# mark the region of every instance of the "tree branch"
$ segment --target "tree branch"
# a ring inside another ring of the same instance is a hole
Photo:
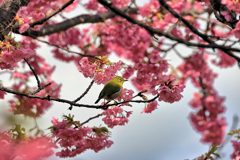
[[[159,97],[159,94],[153,98],[149,100],[144,101],[142,100],[132,100],[120,102],[115,103],[111,104],[103,105],[103,109],[108,109],[108,107],[115,105],[117,106],[118,105],[131,102],[138,103],[147,103],[151,102],[155,100]]]
[[[87,123],[91,120],[99,117],[103,115],[101,114],[99,114],[93,117],[90,117],[90,118],[82,123],[80,123],[81,125],[82,126]]]
[[[222,23],[226,24],[232,28],[233,30],[236,26],[236,23],[240,20],[237,20],[236,15],[236,13],[228,8],[226,5],[227,4],[221,4],[222,0],[209,0],[213,9],[215,17],[216,17],[216,19]],[[220,13],[223,11],[227,11],[231,17],[231,20],[227,21],[223,15]]]
[[[131,102],[138,103],[148,103],[154,101],[157,97],[158,99],[159,95],[149,100],[145,101],[139,100],[125,101],[113,104],[103,105],[94,105],[82,104],[78,104],[72,101],[64,99],[58,98],[54,98],[49,95],[48,95],[44,97],[36,95],[29,94],[20,92],[6,88],[2,87],[0,87],[0,90],[9,93],[13,94],[30,98],[35,98],[43,100],[54,101],[64,103],[70,104],[70,105],[78,107],[92,108],[99,109],[106,109],[110,106],[122,104]]]
[[[209,43],[211,45],[218,45],[215,42],[208,38],[208,36],[200,32],[194,27],[185,19],[174,11],[164,0],[158,0],[160,4],[166,8],[172,15],[180,20],[194,33],[200,37],[205,41]],[[240,62],[240,58],[234,55],[231,51],[232,50],[224,49],[220,49],[224,52],[239,62]]]
[[[116,17],[117,16],[114,12],[110,11],[106,11],[108,12],[103,12],[96,15],[92,15],[86,14],[80,15],[71,19],[69,19],[59,23],[47,26],[42,27],[41,29],[37,31],[33,30],[30,28],[24,33],[22,35],[33,37],[32,36],[36,37],[43,36],[44,36],[59,32],[64,31],[70,28],[79,24],[94,23],[104,22],[105,20]],[[137,8],[129,8],[127,11],[127,13],[132,14],[137,14]],[[15,27],[13,31],[16,33],[20,34],[19,31],[19,27]],[[124,7],[120,9],[122,10],[126,10],[126,7]]]
[[[118,9],[119,8],[114,7],[112,3],[108,3],[107,1],[103,0],[98,0],[101,4],[110,9],[118,15],[124,18],[130,22],[139,26],[143,28],[148,31],[150,35],[154,36],[154,34],[156,34],[160,36],[165,36],[165,37],[178,42],[184,44],[188,46],[192,46],[204,48],[216,48],[220,49],[233,58],[240,62],[240,58],[235,55],[231,53],[231,51],[235,51],[240,52],[240,49],[228,47],[229,46],[220,45],[216,44],[216,43],[209,39],[207,35],[203,35],[203,34],[199,32],[186,21],[188,20],[186,20],[180,16],[167,5],[163,0],[162,1],[158,0],[165,5],[162,6],[167,6],[166,10],[167,9],[173,11],[174,17],[176,14],[176,18],[181,17],[179,20],[183,20],[184,23],[186,23],[187,27],[191,27],[189,29],[193,31],[194,33],[203,38],[203,40],[207,41],[209,44],[210,45],[192,43],[186,40],[174,37],[169,34],[156,29],[144,24],[129,16],[125,13]]]

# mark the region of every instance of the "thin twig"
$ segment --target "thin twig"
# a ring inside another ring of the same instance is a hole
[[[39,92],[45,88],[52,84],[52,82],[51,82],[47,84],[38,88],[37,90],[31,93],[31,95],[33,95]]]
[[[43,89],[52,84],[52,82],[49,83],[43,86],[40,85],[40,81],[35,71],[26,59],[24,58],[25,61],[28,65],[35,77],[37,81],[37,83],[38,89],[30,94],[33,95],[39,92]]]
[[[76,102],[81,100],[88,92],[92,86],[94,82],[94,80],[92,80],[90,84],[84,93],[79,97],[75,100],[72,102],[75,102],[76,104]]]
[[[92,80],[90,84],[83,94],[79,97],[73,101],[75,103],[81,100],[88,92],[92,86],[94,82],[94,80]],[[72,110],[72,104],[69,108],[69,110]]]
[[[178,52],[176,48],[173,48],[174,51],[180,58],[185,59],[185,57],[184,57]]]
[[[103,115],[101,114],[99,114],[93,117],[91,117],[87,120],[82,123],[81,122],[81,126],[82,126],[87,123],[91,120],[99,117]]]
[[[203,99],[201,101],[203,109],[202,107],[202,109],[204,112],[204,120],[207,120],[206,113],[205,112],[207,109],[204,102],[207,96],[208,96],[206,92],[206,90],[203,83],[201,75],[199,77],[199,83],[202,90],[201,91],[203,95]]]
[[[97,56],[84,54],[78,52],[72,51],[59,46],[48,42],[35,37],[31,37],[33,38],[40,42],[53,46],[68,52],[71,53],[73,53],[79,55],[83,57],[91,57],[96,59],[100,59],[96,57]]]
[[[161,57],[164,58],[165,58],[168,52],[172,50],[173,48],[174,50],[174,48],[178,43],[179,42],[172,44],[173,45],[169,48],[163,51],[165,52],[163,56]]]
[[[38,88],[40,88],[41,87],[39,79],[35,71],[25,58],[24,59],[25,61],[28,65],[35,77],[37,81]]]

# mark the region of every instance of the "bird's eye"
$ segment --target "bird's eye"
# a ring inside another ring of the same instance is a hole
[[[117,79],[119,80],[119,82],[123,81],[120,79],[122,78]]]

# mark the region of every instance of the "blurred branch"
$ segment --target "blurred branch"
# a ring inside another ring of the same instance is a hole
[[[236,130],[237,127],[239,122],[239,118],[236,114],[235,116],[234,114],[232,124],[230,129],[229,132],[235,130]],[[224,141],[219,148],[217,152],[218,153],[220,154],[224,146],[226,146],[226,145],[231,139],[232,135],[227,135],[227,136]],[[214,160],[220,159],[218,158],[220,157],[215,157],[215,159]]]
[[[79,55],[83,57],[91,57],[96,59],[100,59],[96,57],[97,56],[84,54],[78,52],[72,51],[68,49],[66,49],[57,45],[51,43],[40,39],[36,37],[31,37],[33,38],[40,42],[47,44],[51,46],[53,46],[68,52],[71,53],[73,53]]]

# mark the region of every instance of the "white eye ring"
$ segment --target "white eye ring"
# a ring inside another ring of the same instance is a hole
[[[122,78],[117,79],[119,80],[119,82],[123,81],[120,79]]]

